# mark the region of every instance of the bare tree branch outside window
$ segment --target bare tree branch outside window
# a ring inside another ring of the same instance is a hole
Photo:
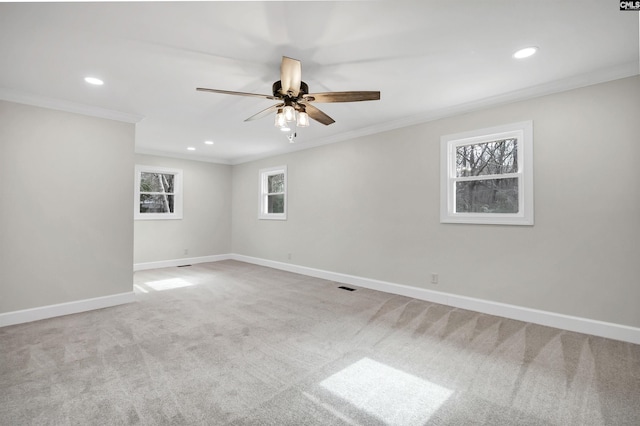
[[[259,206],[258,219],[275,220],[287,220],[287,192],[288,188],[287,177],[287,165],[283,165],[260,169],[259,172]]]
[[[174,213],[174,204],[175,194],[174,183],[175,175],[171,174],[142,172],[140,178],[140,213]]]
[[[533,134],[533,120],[528,120],[440,136],[440,223],[515,225],[534,225]]]
[[[518,172],[518,141],[514,138],[481,143],[456,146],[456,178],[474,178],[472,179],[460,179],[455,183],[456,199],[456,213],[518,213],[519,204],[518,185],[518,178],[509,176]]]
[[[280,174],[269,175],[267,179],[267,213],[284,213],[284,173],[278,173]]]

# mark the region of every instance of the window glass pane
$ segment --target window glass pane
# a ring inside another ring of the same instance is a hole
[[[518,213],[518,178],[506,178],[504,179],[496,179],[456,182],[456,213]]]
[[[267,213],[284,213],[284,194],[278,195],[269,195],[267,198]]]
[[[268,181],[268,193],[277,193],[284,192],[284,172],[279,174],[269,175],[267,179]]]
[[[140,213],[174,213],[174,195],[163,195],[141,194],[140,197]]]
[[[512,173],[518,173],[517,144],[517,138],[507,139],[468,145],[464,145],[456,147],[456,177],[477,176]]]
[[[163,192],[174,193],[174,183],[175,175],[166,173],[157,173],[141,172],[140,187],[140,192]]]

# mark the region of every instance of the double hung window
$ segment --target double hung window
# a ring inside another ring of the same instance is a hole
[[[259,219],[267,219],[286,220],[287,204],[287,166],[281,166],[259,170],[260,199],[260,204]]]
[[[532,121],[528,121],[465,133],[445,136],[441,137],[441,223],[463,223],[533,225]]]
[[[182,170],[148,166],[136,165],[135,207],[134,214],[135,219],[182,219]]]

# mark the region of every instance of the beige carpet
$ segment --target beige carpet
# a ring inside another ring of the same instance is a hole
[[[7,425],[383,425],[640,425],[640,346],[485,315],[365,289],[348,292],[335,283],[233,261],[221,262],[135,273],[138,303],[0,329],[0,424]]]

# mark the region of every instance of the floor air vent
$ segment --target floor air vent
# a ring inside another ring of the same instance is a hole
[[[355,289],[344,286],[341,286],[337,288],[342,289],[348,291],[355,291]]]

